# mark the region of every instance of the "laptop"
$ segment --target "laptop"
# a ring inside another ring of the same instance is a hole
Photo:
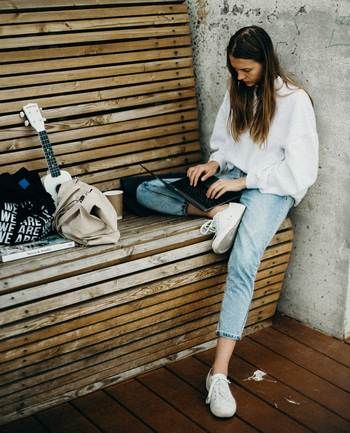
[[[181,178],[175,181],[168,181],[158,176],[142,164],[140,163],[141,167],[151,175],[163,183],[169,190],[177,193],[187,201],[191,203],[194,206],[205,212],[216,206],[230,202],[239,202],[242,191],[234,192],[229,192],[225,193],[220,197],[216,199],[211,199],[206,196],[207,191],[211,184],[220,179],[214,175],[204,181],[199,181],[196,187],[191,186],[187,176]]]

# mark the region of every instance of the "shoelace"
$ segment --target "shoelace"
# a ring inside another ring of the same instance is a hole
[[[217,384],[219,385],[217,388],[218,393],[224,398],[226,399],[227,395],[220,385],[220,382],[228,384],[232,383],[226,378],[220,377],[215,377],[211,379],[211,382],[208,394],[206,401],[207,404],[209,404],[211,400],[215,385]]]
[[[203,235],[207,235],[209,233],[215,233],[216,231],[215,223],[214,220],[208,220],[202,225],[200,229],[200,233]]]

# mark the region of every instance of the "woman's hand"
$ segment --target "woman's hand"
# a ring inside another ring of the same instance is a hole
[[[190,181],[190,185],[195,187],[197,184],[199,180],[204,181],[208,178],[214,175],[218,170],[220,166],[219,165],[216,161],[210,161],[205,164],[201,164],[191,167],[187,170],[187,177],[188,175]]]
[[[236,191],[240,191],[246,188],[246,177],[242,177],[237,179],[221,179],[217,181],[210,186],[207,191],[207,197],[211,199],[216,199],[220,197],[225,193],[230,191],[232,192]]]

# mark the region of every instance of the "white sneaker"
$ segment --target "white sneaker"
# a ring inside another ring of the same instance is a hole
[[[232,394],[229,386],[230,382],[224,374],[217,374],[211,375],[211,369],[207,376],[206,382],[206,386],[208,393],[206,404],[210,404],[210,409],[213,414],[218,417],[224,418],[231,417],[235,414],[236,410],[236,402]]]
[[[212,245],[213,251],[218,254],[222,254],[229,250],[232,245],[238,226],[245,210],[246,206],[240,203],[229,203],[228,207],[222,211],[218,212],[213,219],[208,221],[201,226],[200,230],[201,234],[215,233]]]

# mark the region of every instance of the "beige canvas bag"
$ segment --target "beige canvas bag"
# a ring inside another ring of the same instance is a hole
[[[56,230],[65,237],[73,240],[80,244],[87,245],[114,244],[118,243],[120,236],[117,226],[117,214],[113,206],[98,188],[87,184],[77,179],[73,179],[62,184],[58,193],[58,202],[54,218]]]

